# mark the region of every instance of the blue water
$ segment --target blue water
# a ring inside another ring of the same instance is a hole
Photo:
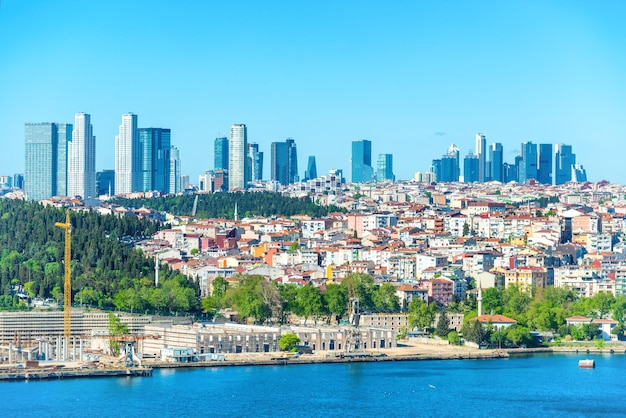
[[[69,379],[64,380],[5,382],[0,384],[0,416],[163,417],[186,417],[209,416],[221,417],[268,416],[291,417],[357,416],[374,417],[503,417],[626,417],[626,355],[587,356],[558,354],[488,360],[425,361],[208,368],[201,369],[155,370],[153,377]],[[596,369],[578,369],[578,359],[591,358],[596,360]]]

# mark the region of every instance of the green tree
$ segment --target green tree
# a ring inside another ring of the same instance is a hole
[[[119,317],[112,313],[108,313],[109,325],[109,336],[116,336],[125,335],[129,334],[129,330],[127,325],[122,323]],[[116,356],[120,354],[120,346],[119,341],[110,338],[110,349],[113,356]]]
[[[309,284],[298,289],[296,300],[298,311],[305,319],[305,324],[309,317],[313,315],[316,319],[322,312],[322,299],[320,289]]]
[[[443,338],[443,337],[447,336],[450,331],[449,327],[450,323],[448,316],[446,312],[442,311],[443,312],[440,312],[438,320],[436,324],[435,330],[435,334],[438,336]]]
[[[299,337],[294,333],[286,333],[281,336],[278,342],[279,348],[283,351],[290,351],[294,352],[298,350],[296,347],[300,341]]]
[[[610,293],[603,291],[597,293],[592,297],[591,301],[591,305],[601,320],[610,312],[615,301],[614,296]]]
[[[464,222],[462,234],[464,236],[468,236],[470,232],[470,228],[468,223],[466,222],[465,224]]]
[[[327,309],[329,313],[334,315],[338,317],[343,317],[347,312],[348,301],[347,296],[347,289],[339,284],[331,283],[326,286],[326,290],[323,295],[323,299]]]
[[[372,296],[372,300],[374,304],[375,309],[379,312],[398,312],[400,308],[398,298],[396,294],[396,288],[390,283],[386,282],[383,283],[375,289]]]
[[[375,288],[374,281],[372,277],[366,274],[360,273],[352,273],[343,279],[341,284],[347,291],[348,297],[358,297],[361,309],[361,310],[366,311],[374,308],[373,295]]]
[[[448,333],[447,338],[450,344],[455,345],[460,345],[460,338],[459,333],[453,330]]]
[[[417,298],[414,298],[409,305],[408,310],[408,317],[409,327],[412,329],[416,327],[422,330],[424,330],[431,327],[436,315],[437,309],[436,304],[429,304]]]

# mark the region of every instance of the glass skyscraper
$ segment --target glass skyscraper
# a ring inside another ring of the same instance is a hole
[[[25,128],[25,168],[24,189],[28,200],[36,201],[58,195],[66,195],[67,187],[67,150],[72,134],[73,126],[69,124],[45,123],[26,123]]]
[[[228,138],[224,137],[220,137],[215,139],[214,144],[214,170],[228,170],[229,162],[229,142]]]
[[[486,144],[486,139],[484,134],[477,133],[475,138],[476,142],[475,154],[478,159],[478,173],[477,180],[472,180],[475,181],[484,182],[488,180],[489,174],[487,168],[486,159],[487,155]],[[468,181],[467,179],[464,181]]]
[[[298,181],[297,168],[297,151],[294,139],[289,138],[284,142],[273,142],[271,145],[271,179],[278,182],[283,185],[288,185]]]
[[[572,180],[572,166],[576,164],[576,155],[572,153],[572,145],[558,144],[556,145],[555,164],[555,184],[563,184]]]
[[[140,190],[142,185],[141,160],[141,153],[137,122],[137,115],[129,113],[122,116],[122,122],[119,128],[119,133],[115,138],[115,178],[116,194],[125,194],[135,192]]]
[[[78,196],[85,198],[90,198],[97,197],[96,185],[95,152],[96,147],[95,138],[90,120],[90,115],[85,113],[79,113],[75,115],[75,121],[72,135],[72,139],[68,146],[67,181],[67,195],[71,197]]]
[[[501,143],[492,143],[489,149],[489,161],[488,166],[490,171],[489,180],[504,182],[505,177],[503,170],[503,147]]]
[[[455,182],[459,181],[459,151],[455,144],[451,144],[448,150],[447,154],[443,155],[441,159],[433,160],[432,169],[436,176],[436,182]]]
[[[251,171],[249,177],[253,181],[262,181],[263,171],[263,152],[259,152],[259,145],[256,143],[249,143],[248,148],[248,156],[249,160],[248,165]]]
[[[308,159],[307,168],[305,172],[304,179],[305,181],[317,178],[316,160],[315,156],[309,156]]]
[[[395,177],[393,173],[393,158],[392,154],[379,154],[377,162],[377,166],[376,177],[377,181],[395,181]]]
[[[479,182],[479,174],[480,160],[478,156],[470,151],[464,159],[464,182]]]
[[[537,145],[532,142],[524,142],[521,146],[521,158],[520,163],[518,166],[518,183],[524,183],[531,179],[537,179]]]
[[[170,179],[171,130],[160,128],[140,128],[138,131],[140,147],[141,163],[141,186],[139,191],[149,191],[154,190],[169,193]]]
[[[353,183],[368,182],[373,180],[372,156],[371,147],[371,141],[368,140],[352,141],[352,159],[351,164],[352,172],[352,176],[351,180]]]
[[[249,180],[248,176],[249,172],[247,168],[248,161],[247,154],[247,129],[245,124],[236,124],[231,126],[230,130],[229,147],[228,158],[229,156],[228,164],[229,190],[246,189]]]
[[[552,184],[553,160],[553,149],[552,144],[539,144],[538,166],[537,171],[537,179],[540,183],[550,185]]]

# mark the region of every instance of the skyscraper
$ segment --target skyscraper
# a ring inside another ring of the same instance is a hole
[[[115,183],[114,185],[115,177],[115,170],[105,170],[96,173],[96,188],[98,196],[107,195],[111,196],[115,194]]]
[[[395,181],[395,177],[393,173],[393,158],[392,154],[379,154],[377,162],[376,181]]]
[[[253,181],[262,181],[263,171],[263,152],[259,152],[259,145],[256,143],[249,143],[248,145],[249,169],[251,170],[249,178]]]
[[[214,170],[228,170],[229,158],[229,143],[228,138],[224,137],[220,137],[215,139],[214,146]]]
[[[309,156],[308,159],[307,168],[304,175],[304,181],[309,180],[317,178],[317,176],[316,161],[315,156]]]
[[[524,183],[531,179],[537,179],[537,145],[530,141],[522,143],[521,148],[521,159],[520,164],[518,167],[518,183]]]
[[[67,195],[67,148],[72,136],[73,125],[69,124],[45,123],[25,123],[25,172],[24,189],[28,200],[39,200],[58,195]]]
[[[271,179],[278,182],[283,185],[287,185],[292,184],[298,180],[297,169],[297,152],[295,142],[293,139],[289,138],[284,142],[273,142],[271,145]]]
[[[572,153],[572,145],[558,144],[556,145],[555,164],[555,184],[563,184],[572,180],[572,167],[576,162],[576,155]]]
[[[576,163],[572,165],[572,167],[571,171],[572,171],[571,177],[572,181],[579,182],[586,182],[587,180],[587,176],[586,171],[582,165],[578,163]]]
[[[373,180],[373,172],[371,155],[371,141],[368,140],[352,141],[352,183],[368,182]]]
[[[68,146],[67,185],[67,195],[71,197],[76,196],[80,196],[84,198],[92,198],[97,196],[96,185],[95,154],[95,138],[90,120],[90,114],[79,113],[75,115],[75,121],[72,135],[72,139]]]
[[[170,166],[169,181],[170,181],[168,193],[174,194],[179,192],[183,190],[181,175],[181,163],[179,150],[175,147],[173,145],[170,149]]]
[[[478,159],[478,176],[477,181],[482,182],[487,181],[489,174],[486,169],[486,159],[487,155],[486,144],[486,139],[484,134],[478,133],[476,135],[476,143],[475,154]]]
[[[291,137],[286,140],[287,145],[288,167],[287,173],[288,175],[288,184],[293,184],[299,180],[298,170],[297,155],[297,150],[295,142]]]
[[[464,182],[477,182],[479,177],[479,165],[480,157],[474,154],[470,151],[464,158]]]
[[[553,153],[552,144],[539,144],[538,166],[537,171],[537,179],[540,183],[550,185],[552,184],[553,160]]]
[[[235,124],[230,127],[229,150],[229,160],[228,162],[229,172],[228,176],[229,180],[229,190],[244,189],[247,187],[248,180],[247,175],[249,172],[247,168],[248,160],[246,153],[247,151],[247,129],[245,124]]]
[[[459,181],[460,170],[459,167],[459,151],[455,144],[451,144],[448,149],[448,152],[439,159],[433,160],[432,170],[435,174],[437,182],[455,182]]]
[[[115,138],[115,178],[116,194],[123,194],[130,193],[141,190],[142,181],[140,144],[137,123],[137,115],[129,113],[122,116],[122,122],[119,128],[119,133]]]
[[[489,149],[489,165],[490,171],[489,180],[504,182],[503,161],[503,148],[501,143],[492,143]]]
[[[154,190],[168,193],[170,182],[170,163],[171,133],[171,129],[155,128],[139,128],[138,132],[140,148],[141,164],[141,184],[138,191],[149,191]]]

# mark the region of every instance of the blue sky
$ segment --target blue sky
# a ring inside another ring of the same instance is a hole
[[[523,141],[570,143],[591,179],[626,183],[626,171],[622,170],[626,133],[626,1],[399,1],[389,2],[357,1],[50,1],[2,0],[0,6],[0,153],[0,175],[24,171],[24,122],[72,122],[75,112],[90,112],[97,140],[97,170],[114,168],[114,141],[123,113],[137,113],[140,127],[172,128],[172,141],[181,151],[183,172],[196,184],[198,174],[213,167],[213,139],[227,134],[231,124],[246,123],[249,142],[257,142],[265,153],[265,178],[269,178],[270,144],[293,136],[298,148],[300,176],[304,172],[308,155],[316,155],[319,174],[338,167],[348,174],[352,140],[371,139],[374,158],[380,153],[393,153],[396,178],[405,179],[429,168],[432,159],[440,157],[454,141],[463,156],[474,147],[475,132],[485,133],[488,142],[503,142],[506,161],[512,162]]]

